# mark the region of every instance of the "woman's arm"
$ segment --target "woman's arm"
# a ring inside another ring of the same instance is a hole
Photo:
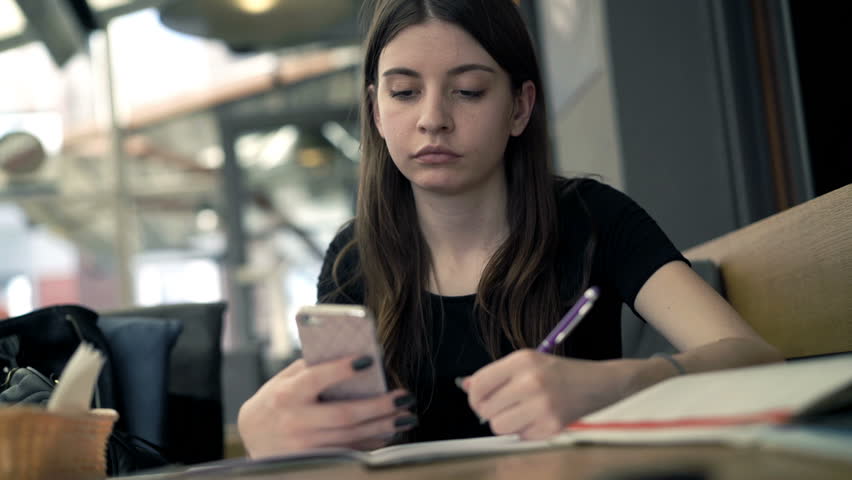
[[[672,356],[690,373],[781,361],[783,357],[777,349],[763,340],[716,291],[705,282],[685,262],[673,261],[658,269],[644,284],[637,295],[635,302],[636,310],[677,348],[682,352]],[[655,357],[647,360],[626,360],[614,362],[624,371],[620,377],[624,379],[622,395],[626,396],[678,373],[674,366],[664,359]]]
[[[535,439],[546,438],[559,432],[572,421],[676,374],[678,370],[664,358],[588,361],[560,357],[526,349],[517,351],[484,367],[463,381],[462,387],[468,392],[470,405],[478,415],[489,420],[492,430],[498,434],[518,433],[524,438]],[[779,361],[783,359],[779,352],[759,337],[720,296],[683,262],[673,261],[658,269],[642,286],[635,302],[636,310],[683,352],[673,357],[690,373]]]

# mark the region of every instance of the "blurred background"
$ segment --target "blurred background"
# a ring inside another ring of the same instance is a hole
[[[77,302],[99,311],[178,303],[228,302],[222,339],[225,424],[234,424],[239,405],[268,377],[299,353],[292,316],[299,306],[316,302],[316,280],[325,248],[339,226],[353,215],[359,158],[358,83],[360,55],[359,0],[0,0],[0,317],[19,315],[41,306]],[[593,173],[632,196],[651,213],[683,250],[852,182],[852,80],[841,66],[850,46],[845,34],[850,18],[847,2],[809,2],[805,0],[523,0],[520,7],[538,47],[546,81],[555,169],[562,175]]]

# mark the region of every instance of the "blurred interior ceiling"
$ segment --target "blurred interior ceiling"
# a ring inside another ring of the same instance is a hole
[[[120,144],[127,163],[129,196],[138,227],[134,251],[189,249],[202,232],[195,218],[201,209],[221,210],[223,200],[220,174],[223,135],[234,140],[237,158],[243,168],[249,207],[263,212],[270,222],[259,230],[260,236],[284,229],[297,236],[313,253],[322,254],[312,240],[311,219],[300,218],[290,190],[295,188],[319,203],[334,197],[353,195],[357,153],[357,127],[352,107],[357,98],[357,65],[331,68],[324,73],[282,83],[273,83],[233,99],[212,92],[207,102],[155,107],[147,117],[139,118]],[[93,252],[106,256],[115,255],[114,190],[115,173],[108,130],[99,130],[66,138],[62,153],[48,160],[37,173],[8,175],[0,197],[14,197],[33,222],[49,226],[54,231]]]
[[[76,53],[86,49],[88,34],[107,25],[112,18],[147,8],[158,7],[169,0],[0,0],[0,51],[35,41],[41,42],[46,48],[57,65],[61,66]]]
[[[267,51],[315,43],[331,45],[352,42],[357,36],[357,14],[364,0],[0,0],[0,51],[34,41],[42,42],[58,66],[62,66],[75,53],[86,49],[86,36],[93,31],[104,28],[113,18],[147,8],[157,8],[163,24],[182,33],[219,40],[238,53]]]
[[[249,52],[283,48],[317,42],[335,44],[352,41],[357,35],[356,17],[362,0],[173,0],[162,5],[159,9],[161,21],[168,27],[184,33],[223,41],[233,52]]]
[[[266,74],[203,90],[142,109],[120,125],[125,133],[119,146],[128,162],[130,197],[139,226],[135,249],[185,249],[200,230],[195,220],[199,210],[217,208],[222,199],[218,169],[221,164],[223,135],[234,144],[246,135],[263,148],[238,158],[246,171],[247,190],[255,208],[266,212],[277,226],[295,233],[312,251],[309,229],[301,228],[291,213],[292,194],[281,194],[281,185],[299,185],[321,199],[330,180],[344,190],[356,188],[351,182],[357,158],[357,47],[324,47],[356,43],[356,16],[362,0],[234,0],[230,1],[136,0],[0,0],[0,51],[34,41],[43,42],[58,66],[86,46],[86,35],[105,26],[111,19],[147,8],[157,8],[164,24],[183,32],[223,41],[235,52],[274,51],[311,43],[305,54],[285,61]],[[115,255],[115,175],[110,130],[97,126],[86,131],[66,132],[62,153],[46,160],[37,172],[0,176],[0,198],[18,202],[33,222],[44,224],[89,251]],[[281,140],[292,135],[292,145],[282,150]]]

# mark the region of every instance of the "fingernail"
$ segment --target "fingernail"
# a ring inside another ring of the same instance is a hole
[[[408,427],[412,427],[418,425],[418,420],[417,416],[411,415],[410,416],[406,416],[398,418],[394,421],[394,426],[397,428]]]
[[[480,424],[484,424],[488,422],[488,419],[482,417],[478,417],[479,419]]]
[[[373,363],[373,358],[370,356],[363,356],[354,360],[351,365],[352,365],[353,370],[358,371],[363,370],[370,367]]]
[[[464,384],[465,377],[456,377],[455,379],[455,383],[457,387],[465,391],[466,391]]]
[[[407,408],[413,406],[416,402],[416,397],[410,393],[405,395],[401,396],[394,399],[394,405],[399,408]]]

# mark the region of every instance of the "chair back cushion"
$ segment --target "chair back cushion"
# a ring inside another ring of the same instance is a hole
[[[194,464],[222,459],[224,452],[224,421],[222,391],[222,362],[221,341],[223,318],[226,306],[223,302],[152,306],[104,313],[112,317],[139,317],[180,320],[183,329],[171,353],[169,371],[168,404],[168,419],[165,430],[166,446],[171,459],[184,464]]]
[[[106,338],[112,352],[113,367],[118,389],[122,393],[119,397],[119,411],[123,412],[127,432],[159,445],[164,445],[169,378],[169,358],[182,329],[181,321],[174,319],[161,319],[142,317],[121,317],[101,316],[98,320],[98,325]]]

